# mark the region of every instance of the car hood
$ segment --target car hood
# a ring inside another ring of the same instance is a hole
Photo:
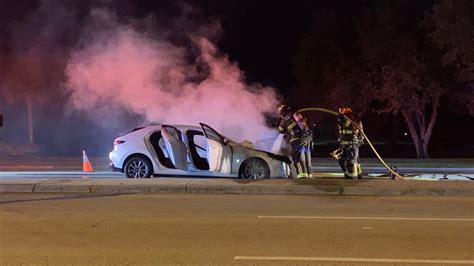
[[[268,151],[257,149],[254,146],[252,142],[245,140],[239,143],[232,141],[229,142],[233,145],[237,145],[249,150],[251,150],[259,153],[263,153],[273,159],[287,163],[291,163],[291,159],[287,156],[279,155],[272,153]]]

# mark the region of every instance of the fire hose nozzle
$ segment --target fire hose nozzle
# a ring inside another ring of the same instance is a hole
[[[336,149],[338,150],[335,150],[329,154],[335,159],[338,160],[342,157],[341,156],[343,151],[340,149]]]

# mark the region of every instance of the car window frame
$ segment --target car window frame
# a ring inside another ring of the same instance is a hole
[[[223,145],[226,145],[225,138],[224,136],[223,136],[218,132],[210,126],[206,124],[202,123],[199,123],[202,129],[204,135],[207,139],[211,139],[217,141]],[[206,133],[206,129],[208,129],[212,132],[220,138],[218,140],[209,137],[207,131]]]

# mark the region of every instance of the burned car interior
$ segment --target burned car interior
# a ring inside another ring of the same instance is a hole
[[[205,149],[206,141],[203,133],[199,131],[193,130],[188,130],[186,134],[187,135],[189,152],[190,152],[191,158],[196,168],[203,170],[209,170],[209,164],[206,155],[207,150]]]
[[[207,150],[205,149],[206,141],[203,133],[199,131],[195,130],[188,130],[186,134],[188,141],[188,147],[190,155],[192,162],[197,169],[202,170],[209,170],[209,164],[206,155]],[[167,168],[176,169],[166,148],[165,142],[161,131],[157,131],[152,133],[150,137],[150,142],[161,164]],[[181,131],[177,131],[179,132],[179,139],[183,142]]]

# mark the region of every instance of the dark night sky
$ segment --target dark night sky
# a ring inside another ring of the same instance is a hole
[[[182,2],[170,0],[133,0],[97,1],[86,0],[80,1],[79,12],[86,13],[91,4],[104,3],[108,6],[113,6],[117,13],[123,16],[141,18],[153,13],[159,19],[164,17],[168,18],[178,15],[184,2],[200,11],[203,19],[215,18],[220,21],[223,29],[222,37],[218,43],[223,52],[229,54],[230,58],[238,63],[250,82],[260,82],[266,85],[274,86],[284,91],[292,87],[294,83],[292,72],[292,58],[298,48],[298,43],[312,22],[317,13],[324,9],[333,12],[340,18],[341,24],[347,26],[347,35],[354,34],[351,27],[362,8],[373,6],[381,1],[374,0],[350,0],[330,1],[304,0],[296,1],[242,0],[238,1],[200,0],[191,0]],[[8,29],[12,22],[24,20],[38,5],[40,1],[30,0],[31,1],[0,1],[0,35],[3,40],[0,44],[3,49],[7,49]],[[419,19],[427,9],[432,6],[433,0],[424,0],[414,1],[385,1],[395,2],[404,7],[414,20]]]

